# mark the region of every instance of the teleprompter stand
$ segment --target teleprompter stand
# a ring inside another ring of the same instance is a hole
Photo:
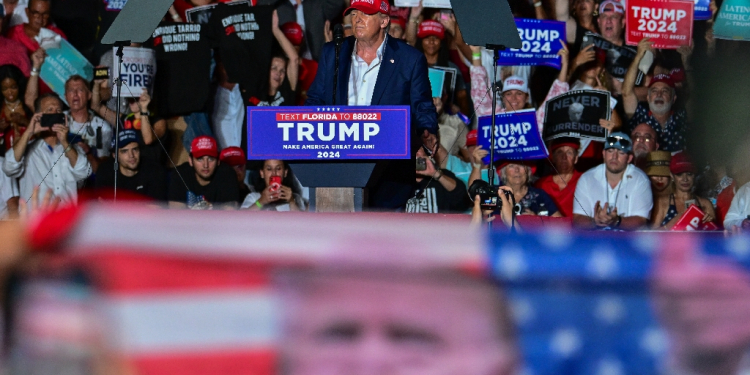
[[[150,37],[172,4],[173,0],[129,0],[120,12],[102,39],[101,44],[109,44],[117,47],[118,71],[121,72],[123,52],[123,47],[130,46],[131,42],[143,43]],[[115,203],[117,198],[117,177],[119,165],[118,161],[119,137],[121,111],[120,107],[122,80],[119,76],[115,78],[117,104],[116,111],[117,124],[113,124],[115,128],[114,195]]]
[[[494,162],[496,107],[498,90],[496,86],[498,63],[498,52],[508,48],[522,48],[522,43],[511,11],[507,0],[462,0],[451,2],[455,17],[464,39],[467,44],[477,46],[483,46],[493,51],[493,80],[491,84],[492,90],[492,109],[490,145],[490,162]],[[495,173],[488,173],[488,183],[493,186]]]

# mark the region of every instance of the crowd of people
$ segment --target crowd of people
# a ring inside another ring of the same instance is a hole
[[[427,66],[456,69],[455,89],[449,94],[433,98],[439,132],[412,135],[434,147],[421,147],[414,156],[424,163],[416,169],[412,192],[402,211],[420,213],[469,213],[480,204],[467,191],[476,180],[492,178],[503,187],[499,196],[508,203],[504,192],[512,193],[514,214],[570,218],[577,228],[617,230],[672,229],[692,205],[702,212],[699,228],[724,228],[735,231],[750,227],[749,176],[747,164],[719,162],[699,166],[691,161],[691,111],[694,91],[692,57],[717,53],[709,22],[697,22],[693,43],[676,50],[656,50],[648,38],[642,39],[624,76],[618,77],[607,63],[607,52],[583,41],[587,32],[596,34],[614,46],[625,46],[625,0],[565,0],[509,1],[515,17],[563,20],[567,33],[560,43],[561,68],[504,66],[497,71],[498,82],[491,83],[493,52],[466,44],[454,14],[444,9],[390,7],[387,19],[387,39],[401,40],[422,53]],[[0,164],[0,217],[17,216],[20,201],[27,201],[38,188],[65,202],[78,202],[79,194],[107,200],[112,187],[150,198],[153,203],[168,202],[169,208],[305,211],[308,205],[305,190],[285,160],[247,161],[244,151],[245,105],[292,106],[316,101],[308,98],[326,42],[332,42],[334,25],[342,24],[345,36],[351,36],[362,21],[345,11],[352,0],[314,0],[244,1],[245,7],[267,7],[270,50],[252,57],[251,79],[236,76],[236,45],[216,43],[206,79],[211,81],[207,93],[188,92],[206,98],[196,110],[173,112],[167,92],[158,84],[122,101],[122,115],[117,118],[110,80],[87,80],[79,74],[68,77],[62,95],[58,95],[39,77],[47,54],[40,42],[51,35],[66,39],[96,66],[114,67],[112,49],[97,43],[126,1],[100,0],[93,11],[53,0],[3,0],[0,42],[0,81],[3,100],[0,110]],[[540,132],[544,127],[546,102],[570,90],[609,91],[611,114],[599,124],[608,131],[604,142],[567,137],[547,141],[548,160],[483,162],[489,151],[477,145],[477,117],[489,115],[494,108],[501,113],[535,108]],[[163,24],[187,22],[189,9],[214,3],[210,0],[175,0]],[[133,46],[157,49],[160,39]],[[638,76],[646,60],[653,58],[642,80]],[[499,101],[493,104],[490,89],[498,90]],[[220,4],[213,11],[222,12],[228,5]],[[714,17],[719,8],[711,2]]]

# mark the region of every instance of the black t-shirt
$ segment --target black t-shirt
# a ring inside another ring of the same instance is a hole
[[[436,213],[459,212],[464,212],[471,206],[471,202],[468,196],[466,186],[461,180],[457,179],[453,173],[448,170],[442,169],[444,177],[450,177],[456,181],[456,186],[453,191],[448,191],[440,182],[428,177],[424,178],[419,182],[413,198],[409,199],[406,205],[406,212],[413,213]]]
[[[150,160],[152,160],[158,164],[164,166],[167,160],[166,156],[167,152],[162,148],[162,144],[167,150],[169,146],[169,132],[166,132],[164,136],[161,139],[155,140],[149,145],[143,145],[142,142],[141,126],[140,119],[136,118],[134,113],[121,116],[120,122],[123,126],[119,129],[131,129],[136,130],[139,141],[141,144],[141,157]],[[163,120],[162,116],[153,115],[149,115],[149,122],[152,127],[159,121]]]
[[[169,201],[185,203],[191,208],[200,201],[204,200],[214,205],[226,203],[236,203],[239,199],[239,184],[237,180],[236,173],[231,167],[223,164],[218,165],[211,181],[208,185],[203,186],[199,184],[196,177],[194,168],[187,162],[179,166],[172,173],[170,177],[168,196]],[[179,172],[180,176],[175,173]]]
[[[155,91],[159,97],[157,105],[159,114],[163,116],[173,116],[186,114],[203,110],[209,97],[211,54],[211,45],[201,31],[206,25],[168,22],[162,22],[144,46],[155,49],[158,73],[155,78]]]
[[[274,37],[271,29],[273,6],[228,5],[221,3],[214,9],[209,22],[203,31],[213,47],[219,49],[219,56],[226,70],[229,82],[239,83],[245,100],[252,97],[260,98],[265,96],[262,90],[268,80],[272,49]]]
[[[151,198],[158,201],[166,201],[167,195],[167,188],[166,171],[158,164],[150,160],[142,158],[140,162],[139,171],[135,176],[130,177],[124,176],[118,169],[117,174],[117,185],[118,189],[123,189],[137,193]],[[95,184],[96,188],[105,188],[114,187],[114,160],[110,158],[102,162],[97,170],[96,179]]]

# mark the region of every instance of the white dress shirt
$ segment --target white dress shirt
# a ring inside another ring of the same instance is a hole
[[[70,160],[64,154],[64,149],[61,144],[51,147],[42,139],[33,140],[28,146],[25,153],[20,161],[16,161],[13,148],[6,151],[3,170],[10,178],[19,178],[19,195],[24,201],[29,199],[35,187],[41,184],[40,195],[44,196],[48,190],[52,190],[55,197],[59,198],[64,202],[77,202],[78,182],[87,178],[91,173],[91,167],[82,149],[76,145],[72,146],[78,155],[75,166],[71,166]]]
[[[730,230],[735,226],[741,227],[742,222],[750,213],[750,183],[747,183],[738,189],[732,200],[730,207],[724,219],[724,228]]]
[[[378,76],[386,44],[387,34],[377,51],[375,59],[368,65],[364,60],[357,55],[357,46],[356,41],[352,53],[351,66],[348,89],[348,106],[367,106],[371,105],[373,93]]]
[[[594,217],[594,210],[597,200],[602,208],[608,202],[611,209],[617,208],[618,215],[625,217],[637,216],[648,219],[653,206],[653,198],[649,178],[639,169],[631,164],[627,166],[622,179],[614,189],[607,181],[605,172],[606,164],[602,164],[584,173],[580,178],[576,186],[573,213],[590,217]]]
[[[70,133],[79,135],[82,141],[88,145],[92,149],[96,149],[96,156],[101,158],[110,156],[111,150],[111,143],[113,136],[113,128],[109,123],[89,110],[89,116],[90,120],[83,123],[76,122],[70,115],[70,110],[62,112],[69,116],[69,125]],[[101,133],[101,139],[97,140],[97,132]]]
[[[8,214],[7,207],[7,201],[16,195],[14,192],[13,185],[14,181],[4,173],[0,172],[0,220],[6,218]],[[4,157],[0,156],[0,163],[4,163]]]

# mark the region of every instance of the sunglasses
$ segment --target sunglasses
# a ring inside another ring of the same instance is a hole
[[[605,139],[605,141],[608,146],[619,146],[624,148],[628,148],[631,147],[631,141],[622,137],[618,136],[610,136]]]

